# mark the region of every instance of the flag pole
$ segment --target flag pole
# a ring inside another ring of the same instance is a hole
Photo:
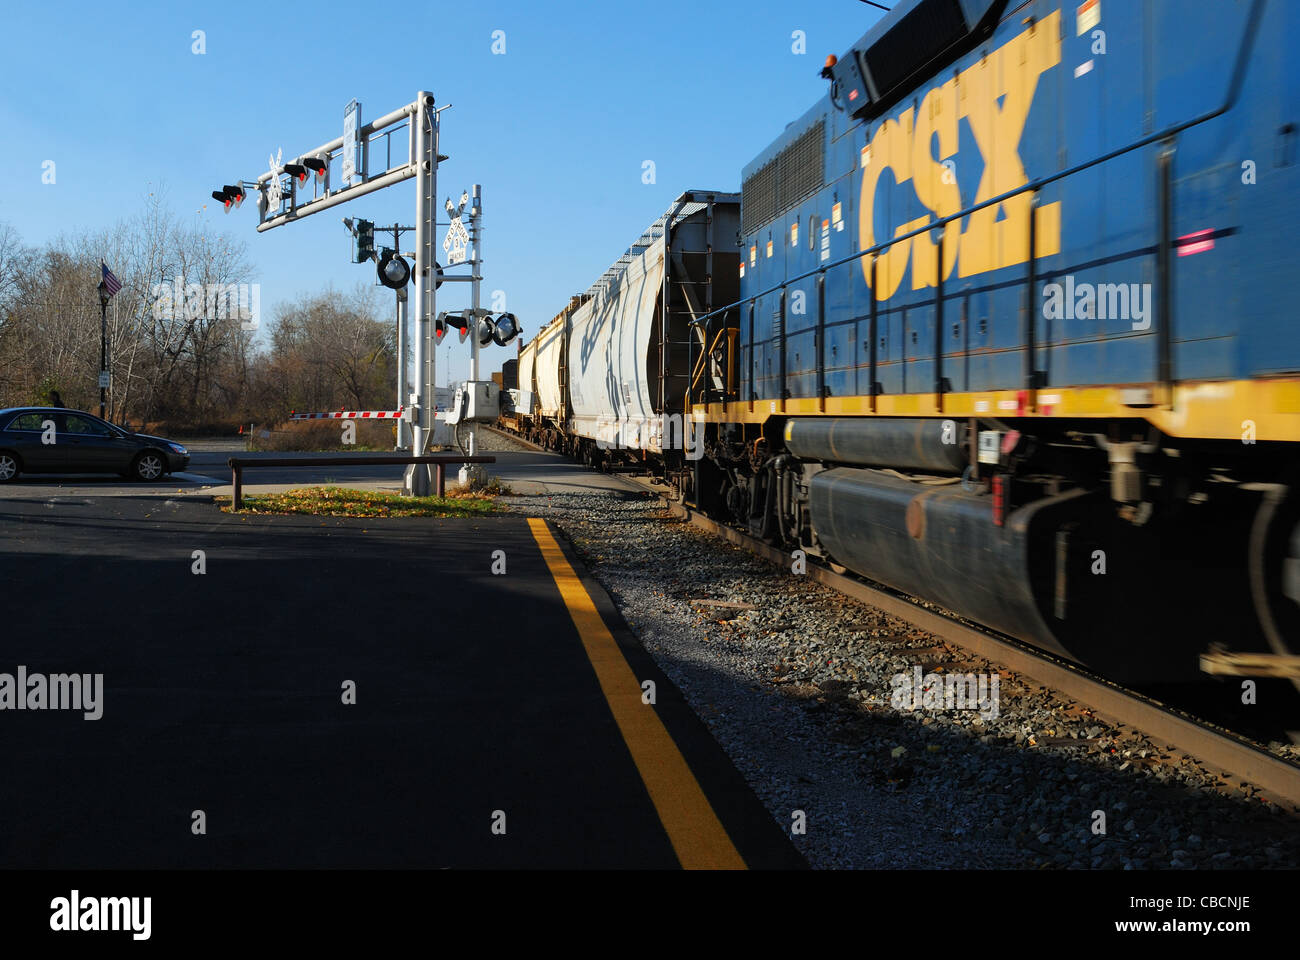
[[[106,308],[110,295],[108,291],[105,276],[107,268],[101,259],[101,280],[97,287],[101,306],[101,339],[99,389],[100,393],[99,404],[99,417],[104,420],[106,412],[106,394],[105,373],[107,369],[107,353]]]

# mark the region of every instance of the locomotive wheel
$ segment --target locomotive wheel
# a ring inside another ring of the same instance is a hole
[[[1252,527],[1249,547],[1248,568],[1253,602],[1262,629],[1272,651],[1280,656],[1300,655],[1300,597],[1296,571],[1300,566],[1300,495],[1278,484],[1266,487]],[[1300,678],[1292,678],[1292,682],[1300,691]]]

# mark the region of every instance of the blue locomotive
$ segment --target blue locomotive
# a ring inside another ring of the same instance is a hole
[[[1300,654],[1300,339],[1291,310],[1300,297],[1288,210],[1300,207],[1300,65],[1286,47],[1300,31],[1300,5],[1278,0],[905,0],[841,56],[826,60],[827,94],[743,169],[735,244],[714,226],[737,221],[733,196],[690,193],[700,226],[694,243],[677,243],[677,219],[643,237],[581,302],[651,330],[642,343],[596,351],[589,337],[557,357],[556,382],[578,382],[601,393],[600,369],[578,376],[580,361],[620,365],[606,403],[615,412],[641,377],[639,416],[680,417],[704,437],[689,456],[667,423],[621,446],[563,416],[550,422],[559,446],[592,461],[653,460],[690,503],[764,536],[1125,680],[1190,677],[1209,646]],[[640,284],[636,307],[619,285],[629,262]],[[550,331],[571,330],[563,312]],[[647,298],[646,277],[662,288]]]

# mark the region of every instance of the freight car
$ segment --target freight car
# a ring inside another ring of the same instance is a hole
[[[554,448],[609,463],[609,439],[589,430],[593,395],[607,417],[653,412],[666,418],[658,439],[615,437],[616,458],[641,457],[673,481],[685,501],[767,539],[916,596],[1125,681],[1194,676],[1207,645],[1300,654],[1300,342],[1290,310],[1300,297],[1300,272],[1287,229],[1300,202],[1300,65],[1288,50],[1300,24],[1300,6],[1275,0],[1233,2],[906,0],[824,69],[828,94],[743,169],[737,234],[713,227],[704,274],[675,277],[669,255],[659,298],[644,296],[648,245],[620,260],[623,270],[563,313],[537,338],[532,374],[540,398],[533,425]],[[724,237],[740,245],[736,297],[725,288]],[[678,450],[661,435],[679,402],[688,442]],[[685,344],[684,362],[664,346]]]
[[[530,342],[520,347],[518,363],[521,431],[531,440],[604,469],[636,464],[663,472],[665,449],[682,448],[684,406],[689,379],[689,356],[704,353],[702,320],[715,306],[735,302],[740,290],[738,267],[739,195],[694,190],[683,193],[582,296],[575,296]]]

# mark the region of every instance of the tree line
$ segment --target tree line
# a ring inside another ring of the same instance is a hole
[[[0,221],[0,407],[50,403],[55,393],[65,406],[98,412],[100,349],[100,261],[106,262],[123,285],[106,308],[111,384],[106,415],[111,421],[181,433],[228,432],[241,423],[275,424],[293,411],[392,407],[396,381],[396,337],[389,311],[380,306],[376,288],[361,286],[350,292],[316,291],[277,305],[270,318],[260,316],[260,297],[244,244],[178,219],[159,195],[151,194],[139,213],[104,230],[59,237],[39,247],[27,246],[13,227]]]

